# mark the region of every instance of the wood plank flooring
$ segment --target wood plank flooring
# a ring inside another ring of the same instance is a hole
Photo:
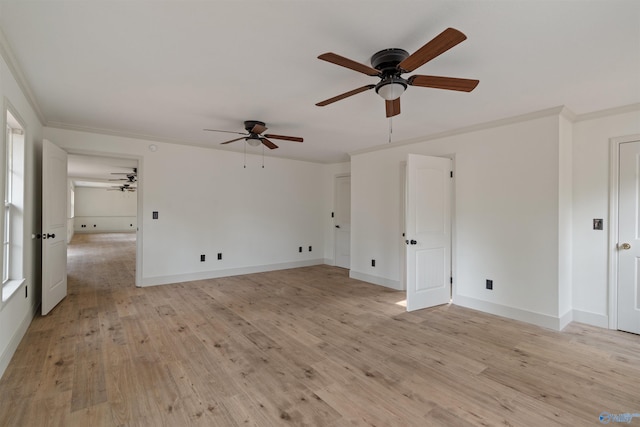
[[[455,306],[443,306],[407,314],[401,304],[403,293],[349,279],[345,270],[327,265],[145,288],[134,288],[134,236],[130,234],[77,234],[69,247],[69,296],[48,316],[35,318],[0,382],[0,426],[360,426],[483,426],[600,425],[598,414],[640,413],[640,336],[573,323],[560,333]],[[640,418],[634,418],[631,425],[640,425]]]

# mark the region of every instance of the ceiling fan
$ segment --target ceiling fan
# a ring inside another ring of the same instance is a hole
[[[127,173],[110,173],[113,175],[124,175],[127,177],[125,178],[109,179],[109,181],[128,181],[126,182],[132,183],[137,182],[137,168],[133,168],[133,172]]]
[[[126,183],[120,186],[112,186],[111,188],[107,188],[107,191],[119,191],[123,192],[127,191],[132,192],[136,191],[137,187],[131,186],[130,184]]]
[[[316,106],[324,106],[368,90],[375,88],[376,93],[385,99],[387,118],[400,114],[400,97],[408,86],[425,87],[470,92],[478,85],[479,80],[427,75],[413,75],[407,79],[401,78],[402,74],[411,72],[465,40],[466,36],[461,32],[452,28],[448,28],[410,55],[406,50],[395,48],[385,49],[374,54],[370,59],[372,67],[352,60],[330,52],[318,56],[319,59],[371,76],[379,77],[380,81],[376,84],[369,84],[317,103]]]
[[[249,145],[254,146],[264,145],[271,149],[275,149],[279,147],[268,139],[277,139],[298,142],[302,142],[304,138],[272,134],[261,134],[267,130],[264,122],[253,120],[248,120],[244,122],[244,126],[247,133],[210,129],[203,129],[206,131],[233,133],[243,135],[242,137],[223,142],[220,144],[227,144],[244,139]]]

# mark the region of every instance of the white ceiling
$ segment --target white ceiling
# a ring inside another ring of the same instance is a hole
[[[417,73],[479,79],[481,84],[471,93],[411,87],[402,96],[402,114],[393,119],[393,141],[402,141],[562,105],[581,114],[640,102],[640,1],[478,1],[322,0],[292,1],[118,1],[0,0],[0,26],[34,97],[45,125],[121,133],[192,145],[241,151],[243,142],[219,146],[234,135],[202,131],[203,127],[242,132],[244,119],[264,120],[272,133],[305,137],[305,143],[274,141],[281,147],[267,154],[320,162],[348,161],[348,152],[388,144],[389,128],[383,101],[372,90],[324,107],[315,107],[314,103],[379,80],[317,59],[318,54],[331,51],[368,65],[372,53],[395,46],[413,52],[449,26],[464,32],[469,39],[408,75]]]
[[[103,156],[90,156],[84,155],[68,154],[68,176],[73,181],[76,186],[83,187],[112,188],[120,186],[129,182],[126,174],[132,174],[137,166],[137,160],[133,159],[114,158]]]

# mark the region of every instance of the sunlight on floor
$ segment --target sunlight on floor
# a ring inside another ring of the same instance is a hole
[[[394,304],[399,305],[403,307],[406,307],[406,299],[399,301]]]

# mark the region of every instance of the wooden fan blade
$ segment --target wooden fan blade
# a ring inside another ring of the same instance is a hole
[[[291,141],[298,142],[303,142],[303,138],[299,137],[285,136],[281,135],[269,134],[265,134],[264,137],[276,139]]]
[[[467,79],[449,77],[422,75],[415,75],[410,77],[407,81],[409,85],[442,89],[470,92],[479,84],[479,80]]]
[[[461,32],[452,28],[448,28],[408,57],[399,63],[397,67],[405,72],[410,72],[416,69],[460,43],[466,39],[466,36]]]
[[[279,147],[278,146],[272,142],[268,140],[269,139],[262,137],[264,138],[260,138],[263,144],[269,148],[271,149],[275,149]]]
[[[318,60],[319,59],[356,71],[370,76],[377,76],[381,73],[379,71],[371,67],[366,65],[341,56],[334,53],[328,52],[318,56]]]
[[[261,134],[265,131],[268,130],[266,129],[268,128],[263,125],[259,124],[255,124],[253,128],[250,131],[251,133],[256,134]]]
[[[367,85],[350,91],[334,97],[320,102],[315,104],[317,106],[325,106],[332,103],[343,99],[374,88],[376,86],[371,84],[372,85]]]
[[[385,101],[386,109],[386,117],[392,117],[400,114],[400,98],[396,98],[398,99]]]
[[[244,137],[242,137],[240,138],[233,139],[225,142],[220,143],[222,144],[220,145],[225,144],[229,144],[229,143],[244,139],[246,138]]]
[[[203,129],[203,131],[209,131],[218,132],[231,133],[235,134],[246,135],[246,133],[231,131],[222,130],[208,129]]]

